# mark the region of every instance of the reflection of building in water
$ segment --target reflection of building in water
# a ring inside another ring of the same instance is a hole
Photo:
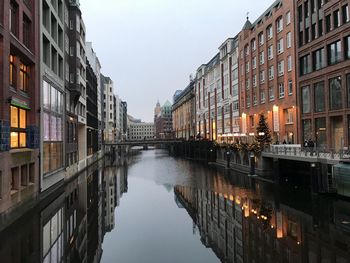
[[[66,198],[65,199],[65,239],[67,242],[65,247],[66,249],[66,255],[67,261],[74,262],[81,262],[86,261],[87,257],[87,186],[86,171],[77,178],[65,187]]]
[[[103,177],[104,193],[104,211],[105,209],[104,218],[104,222],[105,220],[104,227],[106,232],[109,232],[114,229],[115,219],[114,219],[115,197],[115,177],[113,168],[106,168],[104,171]]]
[[[121,162],[121,167],[107,167],[104,169],[102,178],[103,180],[102,184],[103,186],[103,204],[105,221],[104,224],[104,228],[107,233],[114,229],[115,223],[115,207],[119,206],[120,202],[120,198],[122,197],[123,193],[127,191],[127,172],[126,163]]]
[[[40,252],[42,262],[63,262],[65,240],[64,235],[64,198],[65,198],[64,194],[61,194],[52,202],[44,209],[40,212],[41,222],[41,226],[42,244]]]
[[[200,232],[201,240],[205,246],[210,247],[223,262],[312,262],[321,262],[347,263],[350,258],[350,227],[345,222],[350,222],[350,203],[328,202],[330,206],[324,209],[319,206],[313,208],[310,214],[285,205],[276,205],[273,200],[237,195],[232,191],[232,195],[185,187],[175,186],[176,201],[181,202],[198,226]],[[320,210],[333,212],[326,214],[318,214]],[[339,212],[338,219],[333,218]],[[319,223],[317,218],[323,219]],[[324,206],[325,202],[318,205]]]

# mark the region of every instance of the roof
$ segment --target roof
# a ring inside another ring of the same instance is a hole
[[[172,105],[169,101],[168,99],[164,104],[163,107],[171,107]]]
[[[277,0],[267,9],[266,9],[264,13],[256,19],[252,25],[252,29],[254,27],[266,16],[277,6],[282,3],[282,0]]]
[[[242,29],[243,30],[250,30],[252,27],[251,21],[250,23],[248,16],[247,19]]]

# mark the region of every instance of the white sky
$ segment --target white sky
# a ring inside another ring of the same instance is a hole
[[[218,51],[218,47],[229,37],[235,36],[242,28],[246,19],[246,15],[248,11],[251,23],[272,4],[275,0],[80,0],[81,7],[87,32],[87,41],[93,41],[93,47],[101,62],[103,74],[110,77],[114,82],[115,90],[122,100],[126,100],[128,104],[128,113],[145,121],[153,121],[153,110],[158,98],[162,105],[167,99],[172,103],[172,96],[176,90],[185,88],[189,82],[189,75],[194,73],[199,66],[208,62]]]

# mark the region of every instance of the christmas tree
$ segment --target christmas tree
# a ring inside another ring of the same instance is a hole
[[[259,123],[256,130],[257,130],[257,134],[255,137],[256,141],[259,142],[262,147],[267,144],[270,144],[272,140],[270,131],[264,115],[262,114],[261,114],[259,119]]]

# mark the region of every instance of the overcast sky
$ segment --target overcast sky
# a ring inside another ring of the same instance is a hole
[[[127,101],[129,114],[144,121],[153,121],[153,110],[158,98],[162,105],[167,99],[172,103],[172,96],[176,90],[185,88],[189,82],[189,75],[194,73],[199,66],[208,62],[218,51],[218,47],[229,37],[235,36],[245,23],[247,11],[252,22],[272,4],[274,0],[80,0],[81,7],[87,32],[87,41],[93,41],[93,47],[99,58],[102,66],[102,73],[110,77],[114,81],[115,91],[123,100]]]

